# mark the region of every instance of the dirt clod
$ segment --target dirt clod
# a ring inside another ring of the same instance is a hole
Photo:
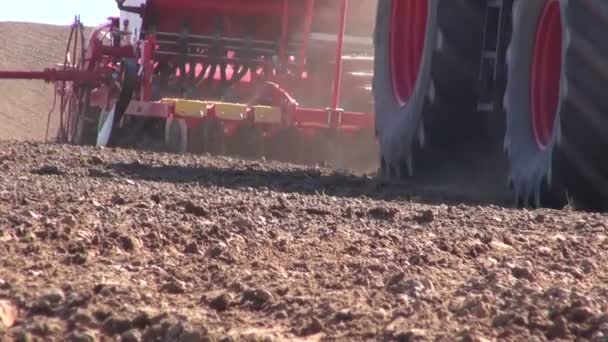
[[[17,319],[18,309],[14,304],[6,300],[0,300],[0,332],[4,329],[11,328]]]
[[[65,173],[57,166],[55,165],[41,165],[41,166],[33,168],[32,173],[39,175],[61,175]]]
[[[113,335],[117,334],[121,334],[131,328],[132,324],[128,319],[116,317],[108,317],[103,323],[103,328],[106,333]]]
[[[402,342],[400,341],[408,342],[421,341],[426,339],[427,338],[427,334],[426,330],[422,329],[409,329],[409,330],[398,332],[393,335],[394,340],[397,341]]]
[[[432,210],[429,209],[421,211],[418,215],[417,214],[414,218],[414,222],[415,221],[419,224],[427,224],[431,223],[435,220],[435,216]]]
[[[570,310],[568,314],[568,320],[577,323],[583,323],[585,322],[594,316],[594,312],[590,309],[587,307],[582,306],[584,307],[576,307]]]
[[[535,278],[531,271],[528,268],[516,266],[511,269],[511,271],[513,276],[517,278],[521,278],[533,281]]]
[[[127,200],[120,194],[116,193],[114,193],[111,198],[111,203],[114,205],[123,205],[127,204]]]
[[[62,302],[65,298],[64,292],[60,289],[51,289],[41,297],[41,300],[43,300],[47,301],[52,304],[56,304]]]
[[[121,235],[119,238],[120,244],[123,249],[127,251],[131,251],[135,250],[137,246],[137,242],[136,241],[133,237],[125,235]]]
[[[208,216],[209,214],[208,210],[203,207],[204,206],[197,205],[190,201],[188,201],[185,205],[185,211],[190,214],[192,214],[196,216],[203,217]]]
[[[322,322],[318,319],[313,317],[309,321],[303,328],[301,328],[299,335],[302,336],[308,336],[313,335],[319,333],[324,330],[324,326]]]
[[[255,307],[259,308],[273,301],[274,297],[269,291],[262,289],[250,289],[243,292],[242,298],[243,302],[248,302],[252,303]]]
[[[558,316],[554,321],[552,326],[547,330],[546,337],[549,339],[566,339],[569,334],[569,330],[566,319],[562,316]]]
[[[198,245],[196,242],[192,242],[187,245],[186,245],[184,249],[184,253],[189,254],[199,254],[200,252],[200,250]]]
[[[93,155],[95,156],[92,156],[87,159],[87,163],[91,165],[100,165],[104,163],[104,162],[103,158]]]
[[[161,288],[161,290],[167,293],[172,294],[182,294],[186,292],[185,284],[181,281],[174,279],[165,283]]]
[[[377,219],[386,220],[390,220],[394,219],[398,212],[397,210],[393,208],[380,207],[376,207],[371,209],[370,209],[368,213],[369,213],[370,217]]]
[[[220,311],[224,311],[228,309],[231,303],[232,298],[226,293],[223,293],[214,298],[209,302],[209,306],[215,310]]]
[[[121,342],[137,342],[141,341],[141,334],[138,330],[134,329],[131,329],[122,333],[120,338]]]

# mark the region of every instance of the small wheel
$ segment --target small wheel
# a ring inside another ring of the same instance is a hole
[[[184,119],[180,119],[168,118],[165,125],[165,145],[169,152],[183,154],[188,151],[188,129],[186,121]]]

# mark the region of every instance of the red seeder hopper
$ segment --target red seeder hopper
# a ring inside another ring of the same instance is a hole
[[[116,0],[122,16],[110,18],[107,24],[94,28],[86,41],[84,27],[77,18],[71,28],[64,62],[58,68],[41,71],[0,71],[0,78],[44,80],[55,83],[60,102],[57,141],[76,144],[133,147],[147,147],[160,144],[170,151],[235,155],[254,158],[258,157],[302,163],[326,162],[352,167],[377,164],[371,84],[375,0],[359,0],[351,7],[346,0],[144,0],[127,5],[124,0]]]

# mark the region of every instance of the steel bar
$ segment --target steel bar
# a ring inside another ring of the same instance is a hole
[[[336,110],[339,106],[341,86],[342,66],[342,60],[346,21],[348,5],[348,0],[341,0],[340,26],[339,27],[337,48],[336,55],[335,75],[334,80],[333,98],[332,105],[332,109]]]
[[[93,82],[104,81],[106,74],[102,72],[78,71],[50,69],[46,69],[42,71],[0,71],[0,79],[43,80],[46,82],[64,81],[79,82]]]
[[[312,26],[313,15],[315,0],[307,0],[306,18],[305,23],[304,29],[304,33],[303,37],[304,37],[302,46],[300,47],[300,51],[298,57],[298,76],[302,76],[305,66],[305,62],[306,54],[308,49],[310,32],[311,32]]]

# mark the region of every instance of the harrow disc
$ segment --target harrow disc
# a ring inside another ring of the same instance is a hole
[[[226,145],[227,153],[236,155],[243,158],[252,159],[257,159],[262,157],[264,153],[264,135],[262,130],[253,123],[246,122],[239,125],[232,136],[226,138]]]
[[[226,137],[224,131],[224,127],[223,123],[219,120],[215,119],[209,119],[204,122],[201,126],[202,130],[202,137],[201,135],[203,151],[212,155],[224,155],[226,152]]]
[[[266,139],[265,144],[265,157],[271,160],[283,162],[291,162],[296,163],[301,160],[302,153],[302,149],[304,145],[304,140],[301,132],[296,127],[288,127],[281,129]]]
[[[204,133],[203,128],[203,122],[197,122],[192,126],[188,128],[188,152],[196,154],[200,154],[205,153],[205,150],[203,136]]]
[[[374,131],[369,129],[364,129],[353,133],[339,136],[337,144],[338,149],[335,152],[338,158],[332,157],[333,165],[339,168],[345,168],[357,171],[368,172],[372,172],[377,168],[378,162],[378,147],[375,140]]]
[[[121,129],[120,124],[137,86],[138,76],[138,64],[136,58],[127,58],[122,60],[119,76],[114,86],[113,92],[118,93],[112,109],[104,118],[100,125],[101,129],[97,141],[97,145],[105,145],[113,147],[120,145],[122,140],[133,135],[133,132],[129,132],[127,127]]]
[[[74,120],[74,124],[71,126],[70,143],[77,145],[95,145],[98,128],[99,117],[101,113],[98,107],[92,107],[90,104],[91,90],[87,87],[82,87],[80,93],[81,93],[78,110],[73,114]]]
[[[186,121],[184,119],[180,119],[168,118],[165,124],[165,145],[167,149],[171,152],[176,153],[186,153],[188,150],[188,129]]]
[[[79,139],[78,135],[79,125],[82,129],[83,123],[81,117],[87,108],[90,89],[81,86],[77,82],[65,81],[61,81],[56,85],[61,96],[60,101],[60,112],[59,125],[57,139],[59,143],[77,143]],[[85,48],[84,27],[80,21],[76,19],[71,27],[64,56],[63,71],[83,71],[85,64]]]
[[[300,162],[307,165],[326,165],[328,164],[336,166],[340,155],[340,149],[339,134],[328,129],[316,132],[312,135],[307,137],[302,141],[302,145],[300,147]]]

